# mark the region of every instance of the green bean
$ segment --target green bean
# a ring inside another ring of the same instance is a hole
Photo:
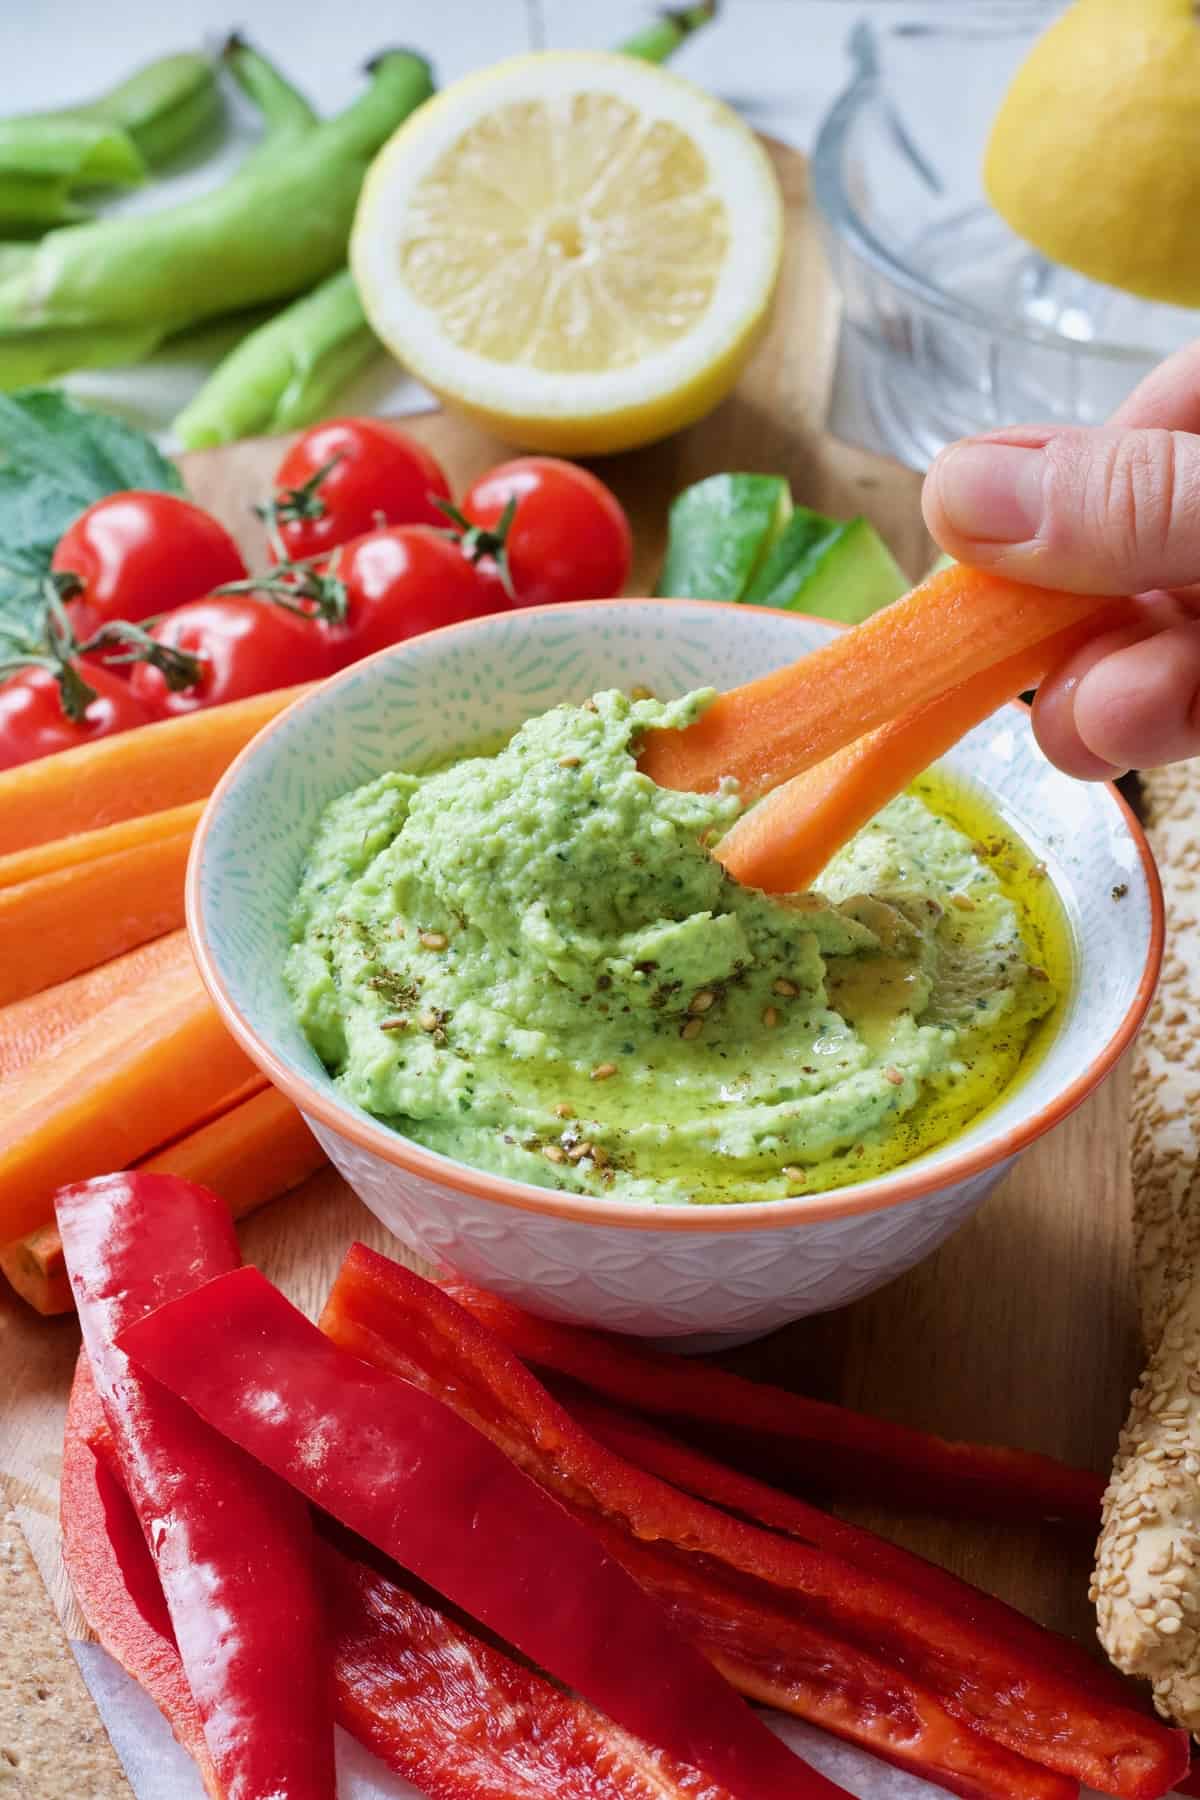
[[[166,325],[151,323],[102,327],[35,327],[0,332],[0,393],[50,381],[75,370],[132,365],[150,356],[168,334]],[[264,131],[260,148],[275,148],[314,128],[320,122],[312,106],[255,51],[239,38],[231,38],[222,53],[231,73],[262,115]],[[209,59],[180,57],[152,64],[96,106],[104,106],[115,99],[132,125],[157,130],[157,142],[166,153],[163,123],[154,126],[155,95],[148,83],[161,72],[174,77],[176,98],[198,120],[196,62],[212,73]],[[36,251],[32,244],[0,243],[0,284],[7,276],[27,275]],[[14,182],[12,224],[23,216],[16,210],[29,183]],[[6,219],[5,201],[10,192],[0,169],[0,219]],[[238,329],[238,319],[220,322],[222,340]],[[240,315],[242,332],[262,319],[253,313]],[[183,87],[190,64],[194,90],[190,101]],[[62,200],[64,221],[72,216],[72,206],[64,190]],[[182,132],[177,118],[173,127],[182,143]]]
[[[26,115],[0,120],[0,172],[12,177],[59,178],[71,185],[134,184],[145,178],[145,164],[131,136],[115,122],[70,115]]]
[[[319,116],[305,97],[260,53],[236,33],[228,38],[222,52],[222,59],[238,84],[262,116],[265,134],[261,144],[242,167],[243,176],[256,157],[278,149],[287,138],[305,136],[320,124]]]
[[[706,4],[663,9],[653,23],[634,34],[617,48],[623,53],[654,63],[665,62],[696,31],[715,17],[717,10],[717,0],[707,0]]]
[[[160,58],[94,101],[70,107],[0,120],[0,227],[31,232],[80,220],[87,215],[71,196],[80,187],[138,184],[146,179],[149,169],[168,159],[214,120],[221,107],[213,60],[195,52]]]
[[[87,216],[71,197],[73,189],[86,185],[133,185],[145,179],[146,166],[132,138],[116,124],[78,117],[33,115],[0,120],[0,228],[22,232],[37,231]]]
[[[324,415],[345,383],[378,352],[378,343],[366,322],[350,272],[342,269],[245,338],[220,365],[173,425],[173,432],[185,449],[223,444],[249,435],[290,430]]]
[[[72,371],[133,364],[144,360],[157,348],[164,334],[156,325],[118,326],[102,328],[69,328],[0,333],[0,393],[50,382]]]
[[[30,266],[36,249],[32,244],[0,241],[0,280],[9,275],[17,274]]]
[[[411,52],[386,52],[371,65],[368,91],[343,113],[270,152],[263,150],[221,188],[173,208],[142,216],[121,216],[54,231],[40,242],[27,272],[0,282],[0,332],[28,326],[87,328],[154,323],[173,331],[218,313],[297,293],[335,270],[343,259],[358,192],[369,161],[398,123],[434,90],[428,63]]]
[[[50,381],[73,370],[132,364],[147,358],[167,335],[168,327],[155,323],[125,326],[16,329],[0,333],[0,392]],[[261,143],[251,156],[273,149],[315,128],[320,119],[309,103],[255,50],[238,37],[229,38],[222,55],[235,80],[262,115],[264,130]],[[0,244],[0,283],[10,274],[27,274],[36,250],[33,245]],[[135,93],[132,81],[120,99],[132,123],[135,110],[148,123],[154,98],[144,89]],[[258,312],[220,321],[217,328],[224,341],[237,332],[240,320],[242,334],[262,321]],[[4,214],[5,179],[0,171],[0,218]],[[162,66],[154,63],[141,73],[148,77]],[[202,328],[211,336],[213,325]]]
[[[34,327],[0,331],[0,392],[43,383],[75,370],[135,364],[150,355],[170,333],[167,325],[148,321],[142,324],[95,327]],[[243,170],[267,150],[275,150],[315,128],[320,120],[311,105],[257,51],[235,36],[226,45],[222,55],[232,75],[262,115],[264,130],[262,142],[243,166]],[[9,275],[27,277],[36,252],[34,245],[0,244],[0,284]],[[242,332],[261,322],[261,310],[217,324],[223,340],[237,330],[240,317]],[[0,172],[0,213],[3,217],[4,177]],[[130,106],[137,95],[129,95],[125,103]],[[212,322],[205,328],[211,336]],[[147,75],[159,65],[150,65]]]
[[[215,370],[207,382],[173,423],[172,431],[186,449],[229,443],[241,437],[297,429],[327,414],[341,387],[381,350],[368,324],[350,274],[345,269],[250,333]],[[651,61],[665,61],[692,33],[715,16],[716,0],[664,13],[653,24],[618,46],[619,51]]]
[[[44,116],[60,119],[74,118],[119,127],[129,136],[146,165],[154,169],[169,161],[215,122],[221,111],[221,98],[213,58],[197,52],[184,52],[155,59],[93,102]]]
[[[36,235],[51,227],[78,222],[87,216],[86,210],[71,200],[71,184],[66,178],[35,175],[11,175],[0,169],[0,228],[17,236],[21,234]]]

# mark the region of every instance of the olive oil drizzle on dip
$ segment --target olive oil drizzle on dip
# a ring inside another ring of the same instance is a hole
[[[1059,1021],[1061,997],[1069,991],[1076,963],[1068,920],[1045,866],[977,793],[941,771],[929,771],[909,789],[935,816],[965,836],[975,856],[990,872],[1014,912],[1031,975],[1044,984],[1047,1008],[1012,1039],[982,1045],[953,1082],[921,1097],[908,1115],[896,1122],[889,1160],[881,1167],[865,1152],[858,1169],[846,1174],[845,1181],[866,1179],[936,1148],[982,1118],[1003,1100],[1015,1081],[1027,1077],[1052,1042]],[[809,1183],[795,1191],[815,1191]]]
[[[682,728],[711,700],[706,690],[667,704],[609,693],[531,719],[503,748],[422,773],[389,773],[335,802],[322,820],[296,902],[287,976],[301,1025],[346,1097],[425,1146],[505,1176],[573,1191],[670,1205],[742,1202],[815,1192],[874,1176],[946,1140],[996,1100],[1035,1050],[1070,970],[1068,939],[1051,890],[1024,850],[972,797],[931,776],[891,804],[832,861],[813,893],[772,897],[732,882],[709,853],[741,809],[735,787],[707,796],[659,789],[636,769],[636,739],[649,725]]]

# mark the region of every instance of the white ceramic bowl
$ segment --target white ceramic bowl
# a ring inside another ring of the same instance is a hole
[[[781,1201],[694,1209],[582,1197],[509,1181],[430,1152],[343,1100],[294,1021],[281,976],[290,906],[319,815],[332,798],[390,768],[419,765],[508,730],[559,701],[642,682],[663,698],[706,684],[727,688],[786,663],[826,640],[835,627],[806,616],[702,602],[630,600],[518,611],[427,634],[353,666],[289,709],[248,746],[217,788],[196,836],[188,878],[188,920],[201,971],[231,1030],[271,1079],[297,1102],[338,1169],[388,1228],[423,1256],[550,1316],[699,1345],[751,1337],[800,1316],[838,1306],[882,1284],[932,1250],[984,1199],[1023,1148],[1062,1119],[1102,1080],[1136,1033],[1156,980],[1162,940],[1161,896],[1146,840],[1113,788],[1076,784],[1050,767],[1034,745],[1027,711],[1016,703],[970,734],[948,760],[1045,862],[1070,918],[1077,975],[1048,1050],[988,1115],[952,1141],[877,1180]]]

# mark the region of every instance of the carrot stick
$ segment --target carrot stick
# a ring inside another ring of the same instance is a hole
[[[207,797],[235,756],[263,725],[309,690],[298,685],[157,723],[30,762],[0,773],[0,855]]]
[[[27,997],[182,925],[184,914],[184,878],[193,834],[191,828],[83,863],[60,868],[0,890],[0,1006]]]
[[[826,758],[849,742],[930,701],[989,668],[1113,605],[1112,599],[1031,588],[957,564],[935,574],[906,596],[797,662],[723,694],[687,730],[648,732],[638,762],[643,772],[665,787],[712,792],[726,776],[736,778],[747,803]]]
[[[171,1173],[213,1188],[227,1202],[235,1219],[242,1218],[272,1198],[298,1185],[327,1161],[324,1153],[298,1109],[279,1090],[269,1086],[200,1129],[189,1133],[137,1166],[150,1170]]]
[[[201,1127],[191,1131],[136,1166],[142,1169],[174,1174],[209,1187],[225,1200],[236,1220],[300,1184],[326,1162],[324,1154],[296,1107],[275,1089],[266,1086]],[[52,1221],[0,1249],[0,1268],[18,1294],[42,1315],[69,1312],[74,1306],[57,1226]]]
[[[61,1241],[56,1225],[52,1221],[0,1249],[0,1270],[16,1293],[40,1316],[54,1316],[73,1310],[74,1302],[63,1260]]]
[[[50,1219],[55,1189],[95,1174],[123,1169],[183,1132],[221,1097],[239,1088],[254,1071],[209,1000],[193,966],[152,986],[139,1007],[129,1002],[115,1006],[109,1029],[79,1034],[24,1070],[7,1085],[0,1125],[0,1243],[24,1236]]]
[[[171,934],[183,944],[183,952],[150,980],[117,994],[95,1014],[90,1032],[71,1032],[57,1050],[33,1060],[4,1089],[5,1106],[0,1113],[0,1138],[18,1108],[29,1104],[33,1098],[59,1091],[62,1073],[67,1067],[83,1069],[107,1046],[121,1046],[155,1023],[161,1014],[204,990],[184,933]]]
[[[267,1078],[256,1068],[252,1067],[246,1077],[235,1086],[211,1096],[208,1103],[198,1107],[183,1130],[167,1139],[156,1140],[164,1153],[193,1132],[198,1132],[221,1119],[232,1110],[260,1095],[270,1087]]]
[[[205,802],[198,800],[87,831],[79,832],[0,856],[0,890],[126,850],[135,850],[185,831],[194,832]]]
[[[98,1018],[118,1000],[134,996],[148,984],[155,983],[176,969],[192,966],[186,933],[180,930],[148,942],[85,973],[59,983],[21,1001],[0,1008],[0,1082],[4,1081],[60,1043],[82,1031],[95,1031]]]
[[[810,886],[833,855],[890,800],[1004,702],[1037,684],[1095,632],[1095,622],[1089,620],[987,668],[942,695],[842,747],[831,756],[771,791],[735,823],[713,852],[737,881],[771,892],[793,892]]]

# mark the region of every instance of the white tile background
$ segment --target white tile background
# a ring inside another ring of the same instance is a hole
[[[355,93],[358,67],[374,50],[408,44],[430,56],[442,83],[502,56],[530,48],[611,47],[654,14],[649,0],[446,0],[418,4],[411,0],[320,0],[109,0],[89,5],[77,0],[43,0],[31,7],[9,0],[0,9],[0,66],[5,72],[5,112],[65,102],[122,77],[140,60],[199,41],[219,42],[234,24],[275,57],[323,110],[339,107]],[[723,0],[722,16],[679,54],[674,66],[743,110],[755,124],[805,148],[824,106],[837,90],[845,67],[841,44],[855,17],[889,10],[885,3],[855,5],[844,0]]]

